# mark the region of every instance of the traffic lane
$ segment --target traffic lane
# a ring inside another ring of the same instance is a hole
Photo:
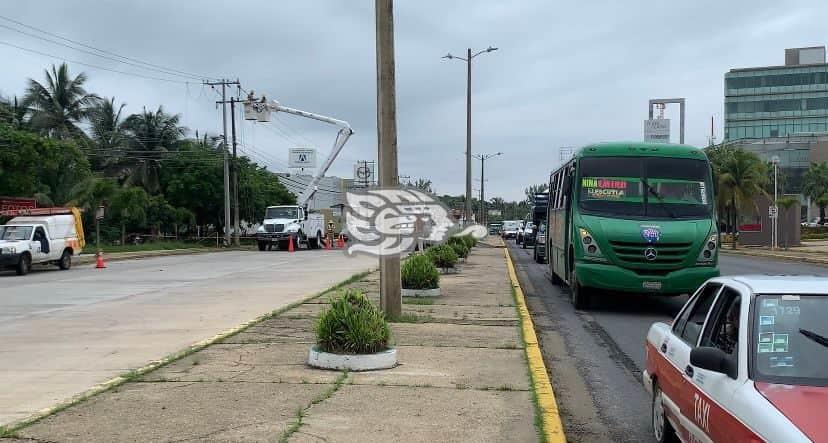
[[[650,400],[640,381],[640,373],[635,364],[615,343],[590,312],[576,311],[570,303],[568,290],[552,285],[547,273],[547,266],[534,263],[529,249],[525,250],[507,241],[538,335],[542,352],[554,389],[568,441],[575,442],[632,442],[651,441],[650,412]]]
[[[266,313],[323,290],[355,273],[376,267],[376,260],[369,257],[347,258],[342,251],[319,250],[301,253],[242,251],[111,262],[105,270],[79,268],[62,272],[43,272],[23,277],[0,277],[0,281],[11,283],[0,291],[0,371],[3,375],[4,389],[0,391],[0,424],[15,420],[70,397],[114,376],[157,359]]]

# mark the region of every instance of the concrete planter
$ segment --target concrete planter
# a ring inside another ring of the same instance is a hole
[[[412,289],[402,288],[401,293],[402,297],[436,297],[441,296],[441,291],[439,287],[432,289]]]
[[[325,369],[357,371],[365,371],[394,368],[397,364],[397,352],[396,348],[391,348],[381,352],[373,354],[340,354],[321,352],[315,345],[310,348],[309,353],[308,364],[313,367]]]

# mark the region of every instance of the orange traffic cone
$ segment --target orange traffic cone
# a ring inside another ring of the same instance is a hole
[[[337,246],[339,249],[343,249],[345,246],[342,234],[339,234],[337,242],[338,242]]]
[[[106,266],[103,257],[103,253],[99,250],[96,255],[97,259],[96,260],[96,264],[95,268],[98,269],[102,269],[106,268]]]
[[[294,248],[293,237],[289,235],[289,239],[288,252],[294,252],[295,249]]]

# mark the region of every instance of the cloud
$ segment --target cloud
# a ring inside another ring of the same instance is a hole
[[[721,134],[723,73],[732,68],[783,63],[783,48],[823,44],[821,18],[828,7],[814,2],[791,2],[781,11],[777,2],[735,1],[702,1],[683,4],[637,1],[555,2],[528,0],[517,2],[424,0],[395,2],[395,23],[400,174],[431,179],[440,193],[464,193],[465,107],[465,65],[440,58],[448,52],[462,54],[467,47],[481,49],[491,45],[501,49],[475,59],[473,73],[473,152],[505,152],[487,163],[487,195],[521,199],[525,186],[546,181],[558,162],[558,147],[607,140],[640,139],[648,98],[677,96],[687,98],[687,143],[705,145],[712,115]],[[168,2],[159,0],[122,2],[31,0],[3,13],[24,23],[127,56],[194,73],[240,79],[244,86],[294,107],[350,121],[356,132],[331,171],[334,175],[351,176],[355,160],[376,158],[376,86],[373,1],[318,0],[299,2],[235,1]],[[196,82],[186,85],[134,78],[71,64],[73,72],[87,71],[90,91],[128,103],[127,112],[164,105],[165,109],[183,114],[183,121],[189,128],[218,133],[222,126],[215,91]],[[288,146],[318,145],[323,158],[334,139],[336,128],[288,116],[278,116],[279,125],[240,124],[247,153],[274,169],[283,169]],[[42,78],[42,69],[55,60],[0,45],[0,57],[7,61],[0,75],[0,90],[4,95],[22,94],[27,77]],[[151,74],[1,28],[2,41],[105,67]],[[678,121],[677,109],[668,109],[668,116]],[[474,163],[474,177],[479,177],[479,162]]]

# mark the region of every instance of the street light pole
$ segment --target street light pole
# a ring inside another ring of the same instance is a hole
[[[486,205],[484,190],[485,188],[485,175],[484,171],[485,165],[485,161],[491,158],[502,155],[502,152],[498,152],[494,154],[474,154],[473,156],[481,161],[481,175],[480,202],[481,211],[480,224],[485,224],[487,220]]]
[[[467,48],[467,54],[466,58],[454,56],[450,53],[442,57],[450,60],[455,59],[466,62],[467,66],[467,103],[466,154],[466,185],[464,215],[466,225],[470,222],[472,215],[472,185],[471,162],[472,153],[471,152],[471,98],[472,60],[479,55],[485,53],[492,52],[499,49],[491,46],[486,49],[472,54],[472,48]]]
[[[780,160],[778,156],[774,155],[772,158],[772,161],[774,169],[774,199],[773,204],[774,212],[772,220],[772,247],[774,250],[778,248],[778,208],[777,204],[778,198],[778,182],[777,178],[778,174],[778,164]]]

